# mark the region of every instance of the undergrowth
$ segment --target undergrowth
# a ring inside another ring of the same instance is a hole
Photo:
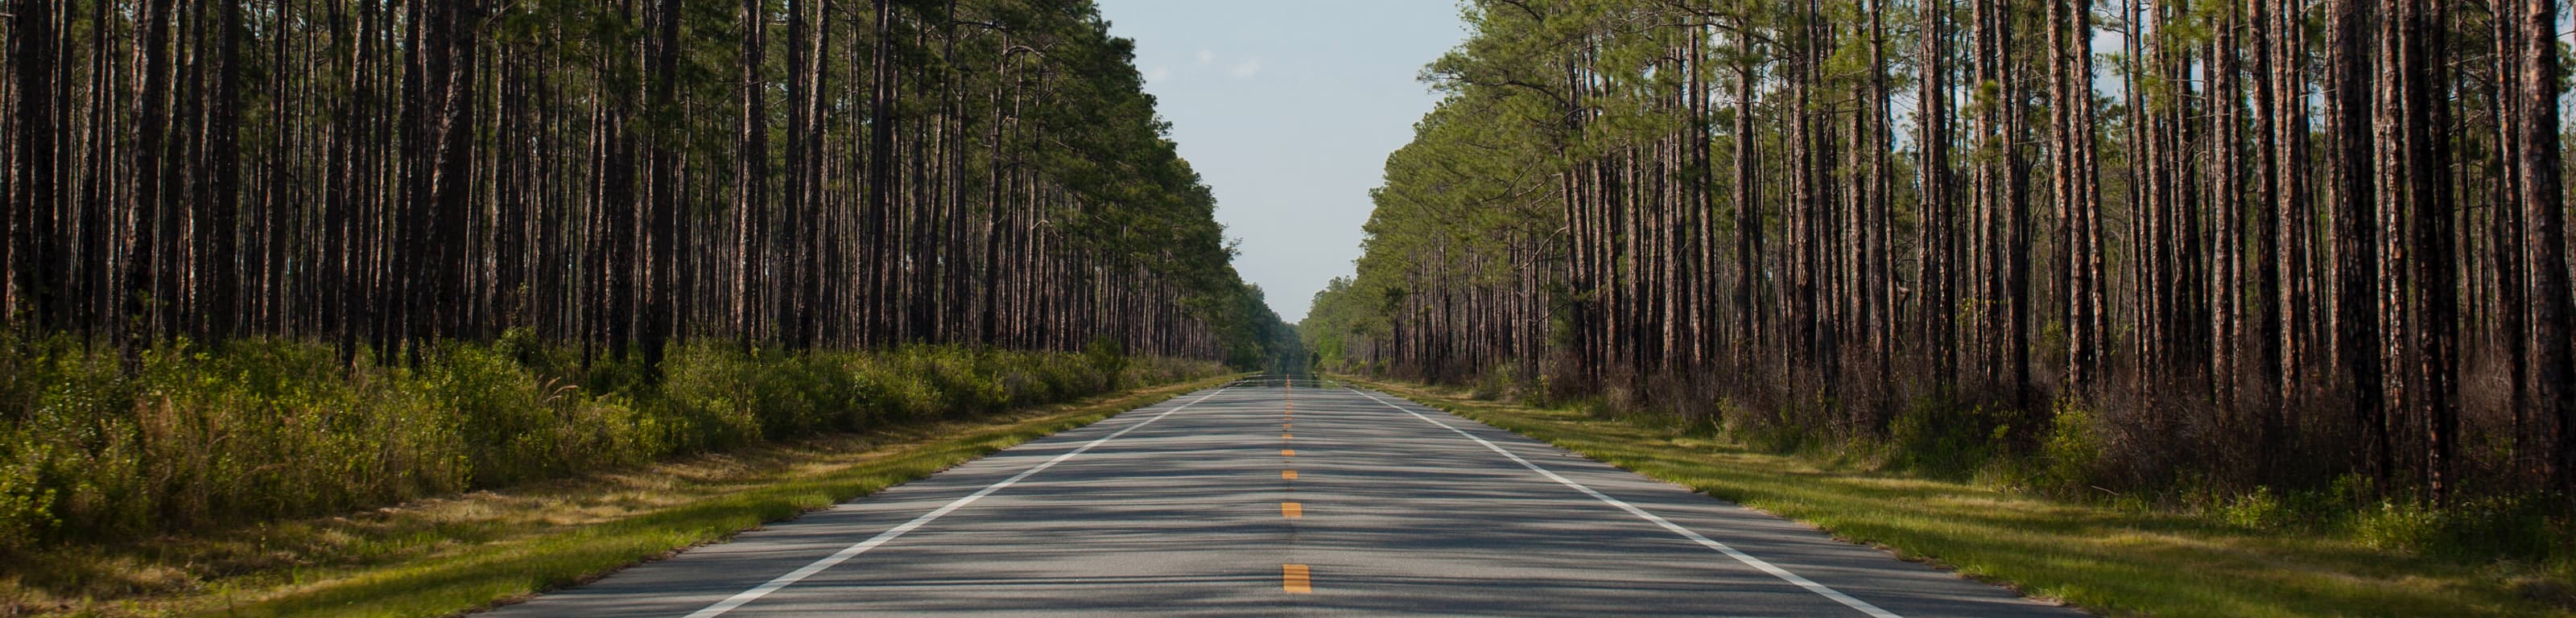
[[[1112,351],[1083,354],[924,346],[870,352],[749,350],[718,343],[676,345],[655,375],[633,360],[595,359],[585,364],[575,351],[542,345],[522,331],[489,343],[447,342],[431,346],[418,364],[343,363],[331,344],[301,340],[244,339],[212,347],[181,340],[141,352],[131,367],[120,354],[63,337],[29,339],[0,334],[0,555],[58,544],[104,542],[374,507],[433,495],[505,486],[798,437],[966,416],[1218,373],[1214,363],[1125,357]]]

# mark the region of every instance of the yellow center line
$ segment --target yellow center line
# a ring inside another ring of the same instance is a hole
[[[1309,566],[1302,564],[1283,564],[1283,590],[1288,593],[1312,593],[1309,575]]]
[[[1283,515],[1286,518],[1294,519],[1301,518],[1302,514],[1302,508],[1301,503],[1295,502],[1283,502],[1281,506]]]
[[[1281,454],[1285,457],[1293,457],[1297,453],[1292,449],[1282,449]]]
[[[1298,478],[1298,473],[1294,470],[1282,470],[1282,478],[1288,480],[1294,480]]]

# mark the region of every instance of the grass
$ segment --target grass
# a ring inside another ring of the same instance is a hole
[[[603,574],[901,483],[1033,439],[1228,380],[1219,376],[1075,402],[890,426],[872,431],[784,441],[635,468],[412,502],[345,516],[289,520],[214,533],[166,536],[121,544],[65,545],[24,553],[0,577],[0,615],[156,616],[167,615],[276,616],[439,616],[480,608],[595,578]]]
[[[1824,529],[1841,539],[1882,547],[1906,559],[1929,562],[2036,597],[2116,616],[2576,616],[2564,572],[2507,560],[2475,561],[2386,549],[2348,535],[2309,534],[2231,524],[2223,518],[2057,500],[1965,482],[1875,471],[1746,448],[1737,443],[1668,426],[1595,417],[1583,411],[1535,408],[1476,399],[1470,390],[1353,380],[1649,476]]]

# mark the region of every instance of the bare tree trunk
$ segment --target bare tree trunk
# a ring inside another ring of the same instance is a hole
[[[870,116],[868,131],[870,148],[867,160],[865,234],[869,255],[868,309],[862,341],[873,346],[893,341],[896,323],[894,290],[900,283],[890,270],[898,255],[891,245],[895,190],[894,158],[897,117],[894,107],[897,86],[894,82],[893,4],[891,0],[875,0],[875,24],[872,32]]]
[[[41,329],[68,326],[70,298],[70,244],[61,224],[64,210],[59,183],[66,158],[57,137],[67,131],[65,96],[69,71],[61,54],[70,5],[57,14],[54,0],[22,0],[11,7],[11,56],[8,68],[14,80],[10,179],[5,205],[0,203],[0,225],[10,226],[8,264],[16,285],[0,292],[16,296],[22,303],[17,309]]]
[[[1749,18],[1739,13],[1736,25],[1736,109],[1733,115],[1733,179],[1732,186],[1735,215],[1738,279],[1735,294],[1739,312],[1738,368],[1752,368],[1768,327],[1762,308],[1767,305],[1757,295],[1769,275],[1757,262],[1764,254],[1764,226],[1757,174],[1759,163],[1753,116],[1756,88],[1753,41],[1749,31]]]
[[[2532,406],[2537,416],[2554,420],[2556,427],[2554,478],[2560,491],[2576,493],[2576,358],[2570,358],[2570,293],[2561,180],[2558,100],[2561,92],[2555,0],[2518,0],[2511,16],[2518,22],[2521,71],[2517,104],[2521,116],[2517,175],[2525,226],[2523,244],[2529,258],[2531,317]]]
[[[1952,336],[1956,306],[1951,295],[1957,287],[1952,265],[1953,204],[1949,150],[1950,91],[1948,62],[1951,55],[1947,0],[1922,0],[1918,56],[1919,70],[1916,122],[1919,131],[1917,172],[1920,177],[1920,210],[1917,287],[1921,290],[1917,308],[1922,331],[1918,344],[1920,352],[1931,364],[1930,371],[1936,390],[1945,389],[1954,374],[1955,342]]]
[[[2415,221],[2411,267],[2418,323],[2414,332],[2418,369],[2418,405],[2426,441],[2425,482],[2432,502],[2446,505],[2456,490],[2453,462],[2459,432],[2457,329],[2458,288],[2455,267],[2455,199],[2450,183],[2452,144],[2449,140],[2444,40],[2445,18],[2436,1],[2398,0],[2399,33],[2405,104],[2402,132],[2409,152],[2406,159],[2408,183],[2405,199]]]
[[[2289,161],[2291,132],[2285,128],[2280,99],[2300,95],[2285,91],[2281,75],[2290,59],[2276,52],[2284,45],[2277,40],[2298,35],[2281,27],[2274,0],[2254,0],[2249,21],[2254,81],[2253,136],[2260,141],[2253,169],[2260,179],[2250,185],[2255,195],[2249,202],[2255,212],[2254,257],[2258,264],[2256,300],[2264,309],[2256,314],[2258,332],[2254,340],[2256,403],[2260,415],[2257,440],[2261,454],[2257,459],[2264,475],[2269,476],[2278,460],[2284,413],[2289,401],[2288,382],[2282,380],[2284,341],[2291,315],[2282,281],[2290,243],[2282,231],[2284,215],[2296,210],[2296,201],[2287,197],[2294,167]]]
[[[646,371],[656,373],[679,316],[677,306],[680,278],[676,260],[681,250],[677,245],[678,195],[677,156],[671,144],[679,139],[667,127],[655,126],[643,136],[649,141],[646,184],[647,200],[644,225],[647,258],[645,268],[649,275],[642,280],[640,340]],[[680,5],[678,0],[666,0],[652,9],[648,23],[655,32],[646,44],[648,60],[651,64],[647,113],[658,118],[681,118],[675,98],[679,37]]]
[[[240,314],[238,295],[242,270],[237,260],[238,214],[240,207],[240,183],[238,128],[242,95],[240,57],[241,39],[246,36],[237,2],[222,2],[218,10],[218,50],[215,100],[209,111],[207,149],[211,177],[205,190],[210,194],[198,197],[208,212],[201,222],[206,245],[203,305],[200,309],[203,334],[218,343],[233,336]]]
[[[2327,130],[2329,149],[2328,203],[2333,205],[2338,287],[2335,348],[2341,368],[2351,377],[2350,391],[2357,424],[2364,433],[2366,451],[2357,458],[2366,472],[2385,481],[2392,465],[2382,393],[2378,294],[2376,199],[2373,191],[2370,159],[2374,141],[2366,116],[2372,104],[2367,57],[2364,53],[2368,19],[2376,12],[2364,0],[2331,0],[2327,8]]]
[[[2096,180],[2089,165],[2093,131],[2088,111],[2091,97],[2089,0],[2056,0],[2051,3],[2050,31],[2052,92],[2051,108],[2054,166],[2052,199],[2058,204],[2060,221],[2059,246],[2068,338],[2067,392],[2080,396],[2095,378],[2101,345],[2098,317],[2098,250],[2094,247],[2093,216],[2099,205],[2091,197]]]
[[[162,181],[165,176],[165,114],[169,96],[170,62],[168,46],[175,14],[172,0],[153,0],[139,13],[138,68],[142,73],[138,112],[131,122],[137,133],[133,145],[134,212],[124,226],[128,231],[125,242],[129,245],[125,279],[128,287],[124,312],[131,326],[123,345],[129,367],[139,363],[139,353],[162,333],[155,304],[169,300],[161,291],[168,276],[164,263],[169,259],[160,244],[167,190]]]

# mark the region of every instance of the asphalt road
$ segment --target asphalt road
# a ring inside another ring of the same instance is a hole
[[[2034,617],[2083,615],[1827,537],[1811,529],[1608,466],[1557,448],[1381,393],[1273,377],[1190,394],[1023,445],[852,502],[491,612],[494,617],[574,616],[754,617],[880,615],[1075,616],[1181,615],[1774,616]]]

